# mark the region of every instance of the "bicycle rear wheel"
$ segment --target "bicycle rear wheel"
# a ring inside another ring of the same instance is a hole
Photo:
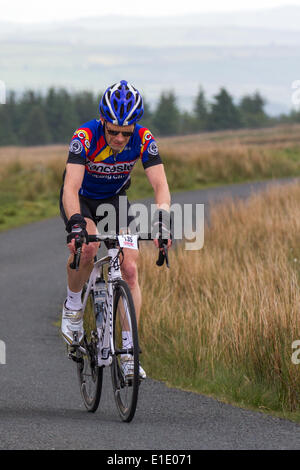
[[[113,339],[115,352],[111,367],[111,373],[114,396],[118,411],[122,420],[129,423],[133,418],[136,410],[139,386],[139,350],[137,326],[134,304],[131,293],[127,284],[122,279],[115,284],[115,290],[113,312]],[[125,355],[130,356],[133,361],[132,375],[126,378],[124,374],[121,362]],[[126,331],[130,332],[132,339],[132,347],[126,351],[122,348],[122,331]]]
[[[84,315],[83,323],[84,327],[84,333],[83,348],[85,349],[86,353],[85,353],[78,349],[77,352],[77,368],[78,376],[82,398],[86,409],[90,412],[95,412],[98,408],[101,396],[103,375],[103,368],[97,366],[97,350],[98,340],[96,322],[94,307],[94,296],[93,291],[91,291],[88,298]]]

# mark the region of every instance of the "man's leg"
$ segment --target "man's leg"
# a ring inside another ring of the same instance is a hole
[[[137,262],[139,254],[138,250],[132,250],[124,247],[124,260],[121,266],[122,276],[129,286],[133,299],[136,313],[137,323],[139,322],[140,313],[142,300],[140,287],[138,281],[138,277]]]
[[[62,321],[61,328],[63,337],[69,344],[73,343],[73,335],[75,331],[78,333],[78,341],[80,342],[83,337],[83,318],[81,294],[84,284],[87,280],[93,268],[93,260],[98,249],[99,243],[92,243],[83,246],[80,262],[79,270],[78,271],[70,269],[70,264],[73,260],[73,253],[69,258],[67,267],[68,277],[68,293],[67,298],[63,306],[62,315]],[[87,226],[87,232],[92,235],[97,233],[96,227],[92,219],[86,218]]]

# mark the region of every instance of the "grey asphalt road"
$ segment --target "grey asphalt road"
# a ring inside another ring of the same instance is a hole
[[[54,323],[59,319],[62,302],[66,294],[65,271],[67,252],[64,242],[65,234],[61,219],[54,218],[0,234],[0,288],[1,296],[0,339],[6,343],[6,364],[0,365],[0,449],[92,449],[113,450],[120,449],[137,450],[142,449],[159,450],[226,449],[300,449],[300,426],[291,422],[231,406],[201,395],[168,388],[164,384],[149,378],[142,384],[135,419],[129,424],[121,423],[113,399],[109,371],[105,371],[103,393],[99,408],[95,414],[87,413],[81,401],[75,366],[66,356],[64,344]],[[264,183],[196,191],[174,196],[172,201],[206,203],[221,200],[229,194],[235,197],[247,197],[251,192],[265,189]]]

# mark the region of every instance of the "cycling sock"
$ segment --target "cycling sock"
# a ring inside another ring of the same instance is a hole
[[[73,293],[67,286],[67,294],[66,307],[71,310],[80,310],[82,307],[82,302],[81,298],[82,290],[79,292]]]
[[[128,349],[132,347],[132,335],[130,331],[122,331],[122,344],[124,349]]]

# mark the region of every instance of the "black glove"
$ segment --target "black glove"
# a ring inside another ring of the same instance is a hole
[[[85,219],[79,214],[73,214],[66,224],[66,230],[69,234],[67,237],[67,243],[70,243],[73,238],[77,238],[79,237],[84,243],[88,244],[88,234],[86,230],[86,224],[87,226]]]
[[[153,238],[158,238],[168,241],[166,240],[172,239],[171,230],[171,226],[170,213],[163,209],[157,209],[155,213],[154,213],[152,225],[152,234]]]

